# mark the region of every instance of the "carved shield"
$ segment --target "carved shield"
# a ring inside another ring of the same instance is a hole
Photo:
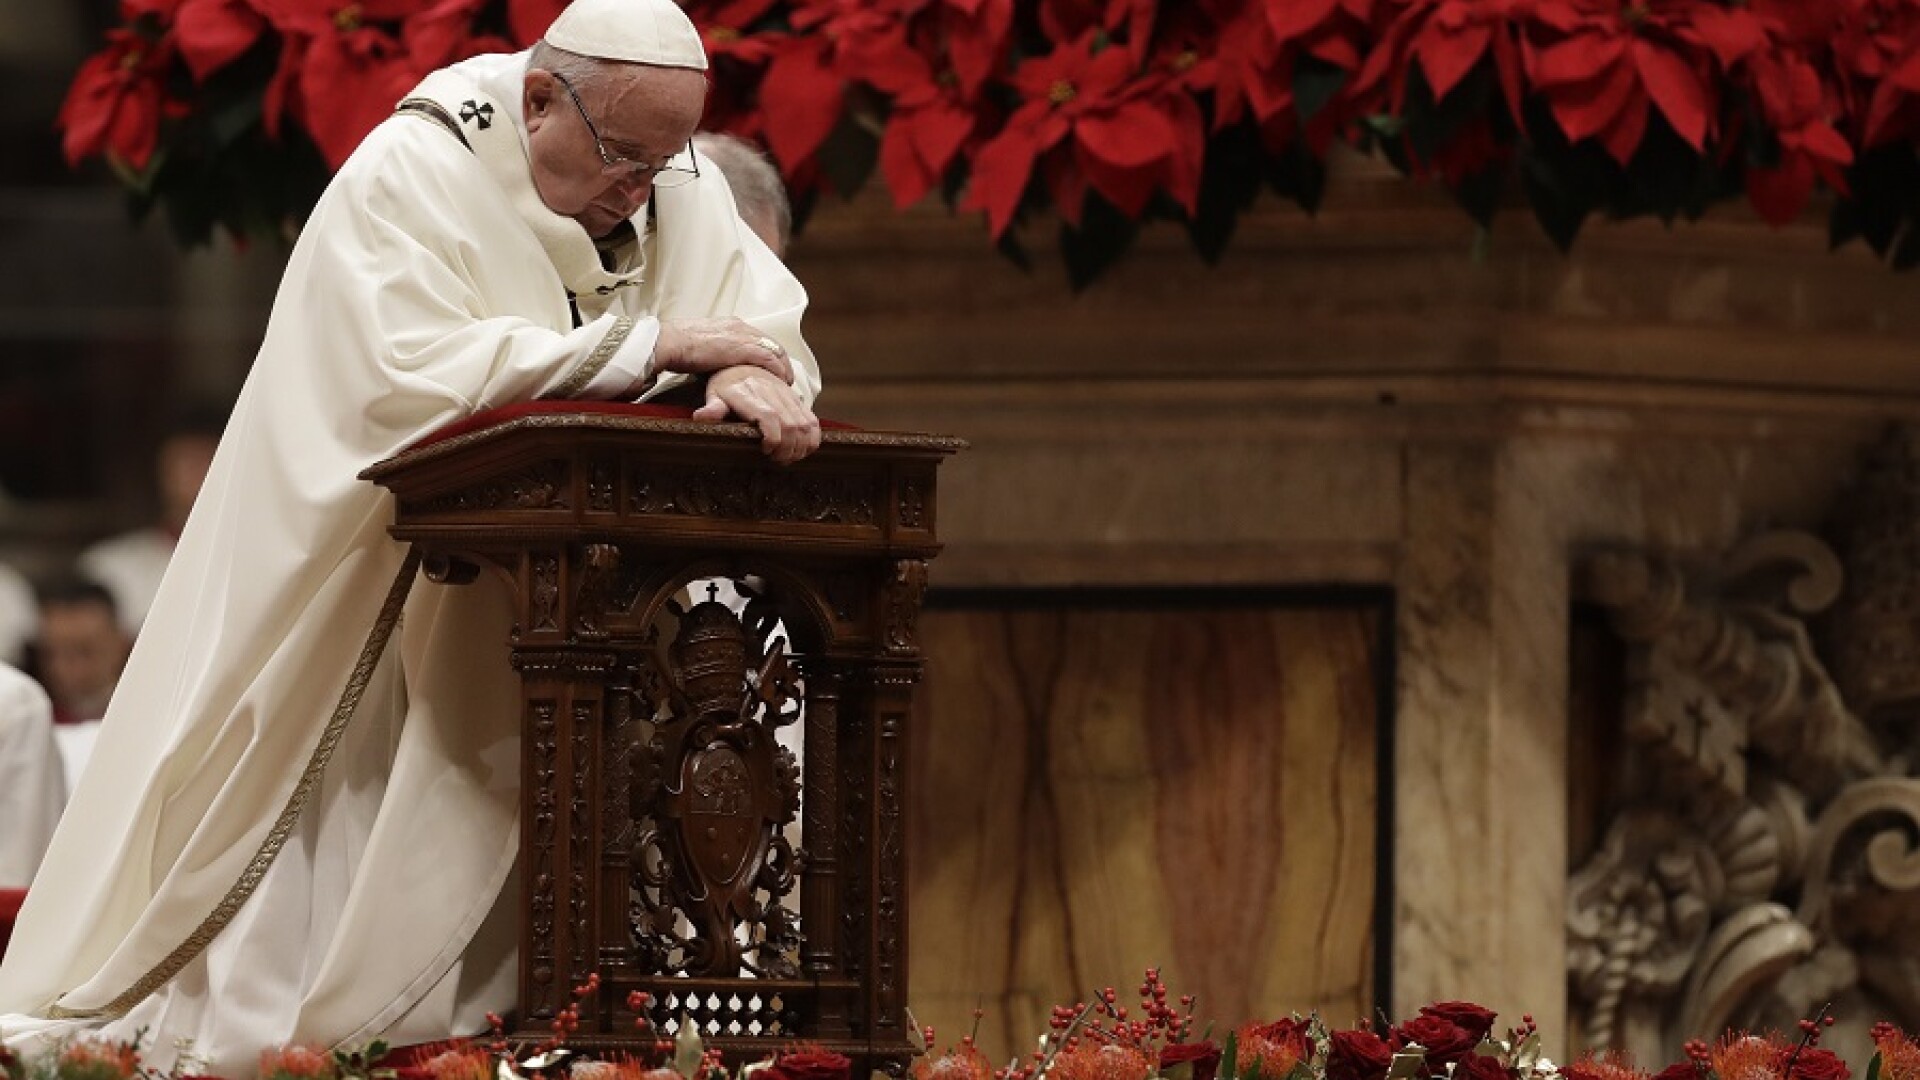
[[[685,848],[698,874],[711,884],[730,885],[742,875],[757,845],[759,823],[748,765],[739,752],[721,744],[691,754],[687,767],[685,812],[682,818]]]

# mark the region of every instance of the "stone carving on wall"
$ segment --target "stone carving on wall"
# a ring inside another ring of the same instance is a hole
[[[1683,1041],[1733,1028],[1786,1030],[1831,1002],[1842,1023],[1831,1042],[1841,1051],[1864,1045],[1867,1025],[1880,1018],[1920,1027],[1920,617],[1920,429],[1903,427],[1873,450],[1834,527],[1835,544],[1806,532],[1776,531],[1753,536],[1712,566],[1686,565],[1646,553],[1604,552],[1581,568],[1587,594],[1605,606],[1629,648],[1619,806],[1597,851],[1569,881],[1568,958],[1572,1011],[1586,1046],[1624,1048],[1645,1064],[1677,1060]]]

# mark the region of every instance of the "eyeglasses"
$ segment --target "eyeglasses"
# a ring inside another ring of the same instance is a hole
[[[673,187],[688,183],[699,176],[697,162],[690,145],[661,165],[652,165],[609,152],[577,93],[565,77],[555,72],[548,72],[567,92],[592,137],[606,175],[625,180],[640,181],[650,179],[655,187]]]

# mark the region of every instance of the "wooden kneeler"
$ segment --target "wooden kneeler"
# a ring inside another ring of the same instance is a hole
[[[732,1060],[753,1059],[803,1039],[855,1057],[857,1067],[899,1072],[907,1061],[906,744],[912,695],[923,666],[915,628],[935,539],[935,471],[963,443],[934,436],[828,429],[816,454],[791,468],[767,464],[751,426],[695,422],[662,409],[558,403],[496,409],[365,472],[396,496],[395,538],[414,545],[431,580],[468,584],[489,568],[512,583],[516,617],[499,659],[520,673],[523,725],[519,1006],[512,1036],[538,1042],[590,973],[602,980],[569,1044],[588,1052],[634,1052],[651,1046],[627,1000],[635,989],[650,995],[645,1011],[659,1033],[674,1033],[683,1018]],[[804,770],[778,740],[792,724],[803,733]]]

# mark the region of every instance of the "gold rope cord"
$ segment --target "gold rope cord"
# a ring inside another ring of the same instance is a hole
[[[282,849],[318,786],[347,726],[352,719],[406,601],[420,562],[419,551],[410,548],[340,697],[339,702],[292,793],[251,861],[217,906],[183,942],[128,989],[101,1008],[80,1010],[68,1009],[54,1003],[47,1012],[48,1019],[93,1019],[122,1016],[173,978],[211,943],[251,896]]]
[[[635,323],[632,317],[618,317],[601,341],[582,363],[557,387],[549,394],[544,396],[550,399],[565,399],[573,397],[585,389],[606,365],[628,337]]]

